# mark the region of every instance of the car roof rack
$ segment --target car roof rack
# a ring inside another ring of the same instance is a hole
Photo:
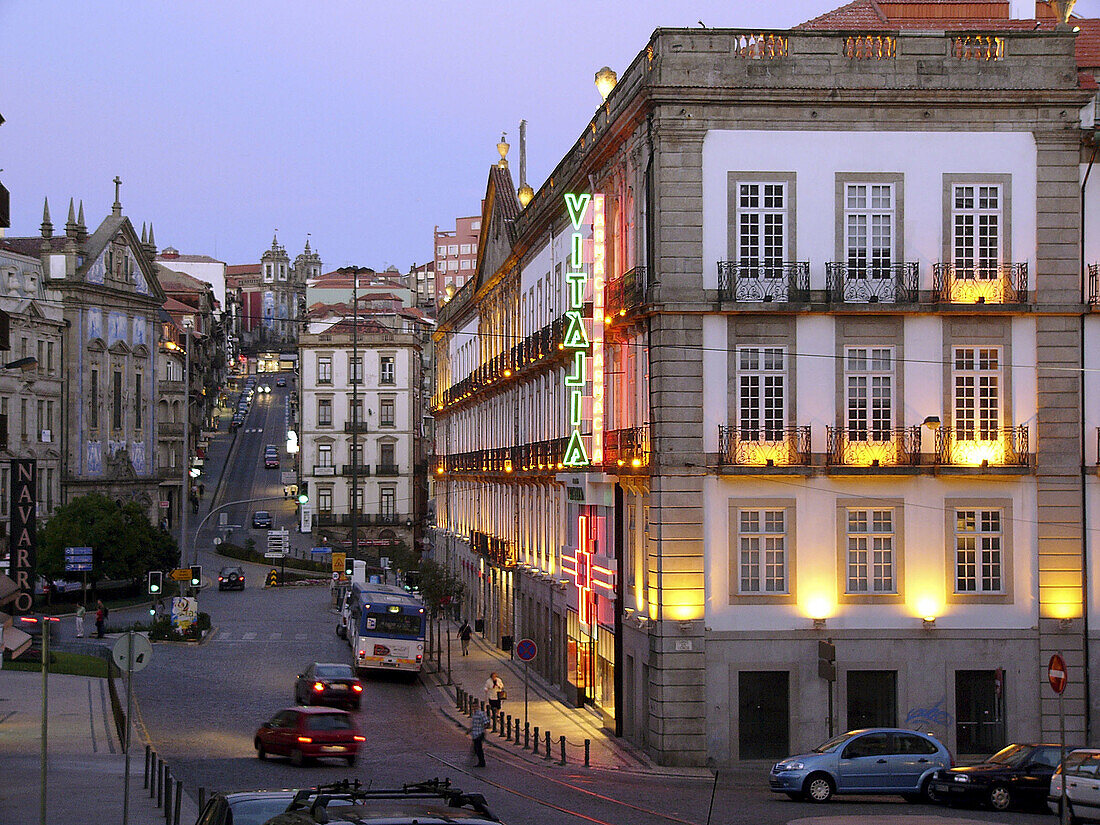
[[[486,819],[495,822],[500,821],[489,807],[483,795],[478,793],[466,793],[457,788],[452,788],[449,778],[437,778],[415,783],[407,783],[398,788],[380,789],[364,788],[359,780],[342,780],[334,783],[319,785],[314,788],[299,790],[285,812],[307,810],[311,813],[326,808],[331,801],[338,800],[356,803],[382,799],[427,799],[444,801],[448,807],[458,808],[469,807]]]

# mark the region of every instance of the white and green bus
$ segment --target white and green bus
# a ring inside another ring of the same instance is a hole
[[[425,631],[425,610],[422,601],[398,586],[357,582],[352,585],[348,598],[347,638],[352,650],[353,664],[358,671],[374,670],[395,670],[414,673],[420,671],[423,662]]]

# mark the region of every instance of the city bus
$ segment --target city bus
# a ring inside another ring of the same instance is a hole
[[[401,588],[389,585],[354,582],[348,597],[349,610],[347,626],[347,638],[352,651],[353,663],[358,672],[372,669],[401,671],[415,673],[420,671],[423,662],[425,631],[425,611],[422,601]]]

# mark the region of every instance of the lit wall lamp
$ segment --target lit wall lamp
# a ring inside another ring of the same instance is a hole
[[[933,431],[935,431],[939,429],[941,425],[940,417],[932,415],[926,417],[923,422],[923,425]]]
[[[617,74],[609,67],[605,66],[595,73],[595,84],[603,100],[606,101],[611,92],[615,87],[617,83]]]
[[[925,630],[930,630],[936,627],[936,617],[932,616],[927,616],[922,618],[922,625]]]
[[[823,617],[813,618],[813,628],[816,630],[820,630],[825,629],[826,625],[826,618]]]

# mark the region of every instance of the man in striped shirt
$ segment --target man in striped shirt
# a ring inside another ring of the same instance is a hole
[[[486,729],[488,725],[488,719],[484,711],[479,707],[474,710],[471,718],[470,735],[472,739],[474,753],[477,759],[477,767],[486,767],[483,748]]]

